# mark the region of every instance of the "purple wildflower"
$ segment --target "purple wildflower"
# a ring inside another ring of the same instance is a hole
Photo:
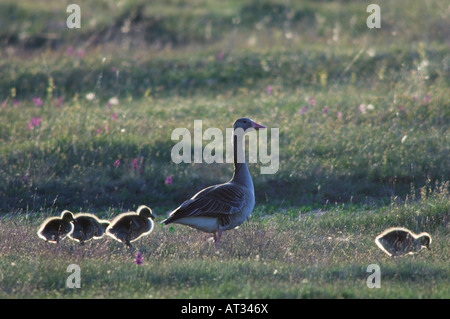
[[[307,110],[306,106],[303,106],[300,112],[301,115],[304,115],[305,114]]]
[[[134,261],[133,262],[133,263],[138,265],[139,266],[143,264],[143,259],[141,253],[138,251],[136,255],[136,257]]]
[[[328,113],[329,109],[328,105],[327,107],[326,105],[323,110],[323,113],[326,114]]]
[[[118,118],[118,116],[116,112],[115,112],[111,115],[112,119],[112,120],[116,121]]]
[[[113,166],[116,168],[120,166],[120,159],[118,159],[114,162]]]
[[[272,95],[273,91],[273,87],[270,85],[268,85],[266,89],[267,95]]]
[[[428,103],[430,102],[431,98],[430,94],[426,94],[425,98],[424,99],[425,103],[429,104]]]
[[[316,102],[314,98],[315,97],[310,97],[309,99],[309,103],[313,106],[315,106]]]
[[[166,185],[172,185],[172,177],[171,176],[167,176],[165,182]]]

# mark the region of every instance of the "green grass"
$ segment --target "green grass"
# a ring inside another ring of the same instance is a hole
[[[247,2],[233,1],[125,1],[79,1],[82,11],[82,29],[72,30],[65,28],[66,4],[26,0],[20,2],[2,1],[0,11],[0,111],[0,298],[112,298],[449,298],[448,234],[450,162],[450,77],[448,41],[449,19],[445,1],[380,1],[382,29],[368,29],[365,24],[367,3],[358,1]],[[145,260],[141,268],[132,263],[134,254],[108,238],[79,247],[67,240],[57,247],[37,240],[36,230],[45,217],[57,215],[63,210],[89,211],[107,219],[143,204],[151,206],[159,220],[201,188],[230,179],[232,164],[173,164],[171,132],[179,126],[193,131],[194,120],[203,119],[203,128],[216,127],[223,130],[240,116],[248,116],[267,127],[280,129],[280,168],[275,175],[260,175],[260,164],[249,164],[255,186],[257,204],[250,220],[238,229],[225,233],[223,249],[217,255],[206,235],[182,226],[156,227],[153,233],[137,242]],[[373,243],[375,236],[387,227],[399,225],[432,234],[433,250],[399,259],[388,259]],[[82,266],[82,290],[65,288],[66,268],[72,262]],[[379,263],[382,273],[382,289],[368,289],[366,283],[368,264]],[[34,116],[41,121],[36,127],[28,128]],[[173,176],[173,185],[165,185],[166,176]],[[43,106],[36,106],[32,98],[41,98]],[[119,104],[108,103],[115,96]]]
[[[42,219],[33,214],[3,216],[0,228],[1,298],[448,298],[450,293],[448,214],[449,208],[448,193],[435,193],[419,201],[391,205],[381,208],[358,208],[352,205],[328,207],[324,210],[304,213],[294,208],[283,210],[276,209],[267,214],[268,207],[259,206],[249,221],[238,229],[225,233],[221,250],[217,254],[206,234],[180,226],[164,227],[158,224],[151,235],[138,240],[135,245],[142,253],[144,263],[140,266],[133,264],[134,253],[110,238],[104,238],[81,246],[66,239],[58,247],[36,239],[35,231]],[[389,225],[404,225],[415,231],[428,231],[433,237],[432,248],[414,256],[392,259],[375,246],[374,237]],[[81,267],[81,289],[66,288],[67,266],[74,263]],[[369,289],[366,284],[367,266],[377,263],[381,269],[381,289]]]

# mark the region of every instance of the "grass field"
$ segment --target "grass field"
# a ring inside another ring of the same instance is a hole
[[[381,9],[381,29],[369,29],[366,24],[368,1],[217,1],[207,0],[177,1],[77,1],[81,9],[81,29],[68,29],[66,4],[59,1],[27,0],[19,1],[0,1],[0,198],[0,298],[450,298],[449,235],[450,129],[450,10],[446,1],[377,1]],[[207,234],[179,225],[162,227],[159,223],[170,211],[204,187],[230,179],[232,164],[172,163],[172,130],[182,126],[193,132],[194,120],[203,120],[203,129],[214,127],[224,130],[243,115],[271,128],[280,128],[278,173],[261,175],[261,163],[248,164],[255,184],[256,204],[253,214],[240,228],[224,233],[222,249],[217,253]],[[135,243],[145,262],[139,266],[133,263],[136,253],[106,237],[80,247],[67,239],[57,246],[38,240],[36,232],[42,220],[66,210],[91,212],[108,219],[123,211],[133,210],[143,203],[151,207],[157,218],[154,232]],[[405,226],[415,232],[428,231],[433,239],[431,251],[392,260],[374,245],[375,236],[390,226]],[[67,265],[75,263],[81,267],[81,289],[66,288]],[[381,271],[381,288],[367,288],[368,265],[379,264]],[[172,179],[170,186],[164,182],[169,175]]]

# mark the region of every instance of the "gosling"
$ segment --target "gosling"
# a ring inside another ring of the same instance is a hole
[[[127,247],[132,248],[131,242],[133,242],[143,236],[150,234],[154,227],[153,221],[156,217],[152,214],[152,210],[148,207],[144,205],[140,205],[136,212],[132,212],[122,213],[112,220],[106,231],[107,234],[116,240],[124,243]]]
[[[418,253],[421,249],[425,247],[431,251],[430,245],[432,240],[430,235],[425,232],[419,234],[415,234],[409,230],[405,228],[401,227],[393,227],[387,229],[376,237],[375,242],[378,247],[384,252],[388,255],[393,257],[400,256],[407,254],[411,254],[410,255]]]
[[[106,229],[109,225],[109,221],[105,220],[101,220],[94,215],[87,213],[79,213],[74,216],[74,227],[73,232],[68,236],[72,239],[79,242],[82,246],[86,241],[93,239],[98,239],[102,237],[105,233]]]
[[[43,239],[47,242],[54,243],[58,243],[73,231],[74,225],[73,223],[74,219],[73,213],[67,210],[64,210],[61,215],[61,217],[51,217],[46,219],[42,224],[37,233],[39,237]]]

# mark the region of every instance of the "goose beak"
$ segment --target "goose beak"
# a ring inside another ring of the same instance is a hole
[[[154,220],[157,218],[152,214],[151,213],[150,217],[153,221]]]
[[[263,129],[267,127],[265,126],[264,126],[252,121],[252,127],[256,130]]]

